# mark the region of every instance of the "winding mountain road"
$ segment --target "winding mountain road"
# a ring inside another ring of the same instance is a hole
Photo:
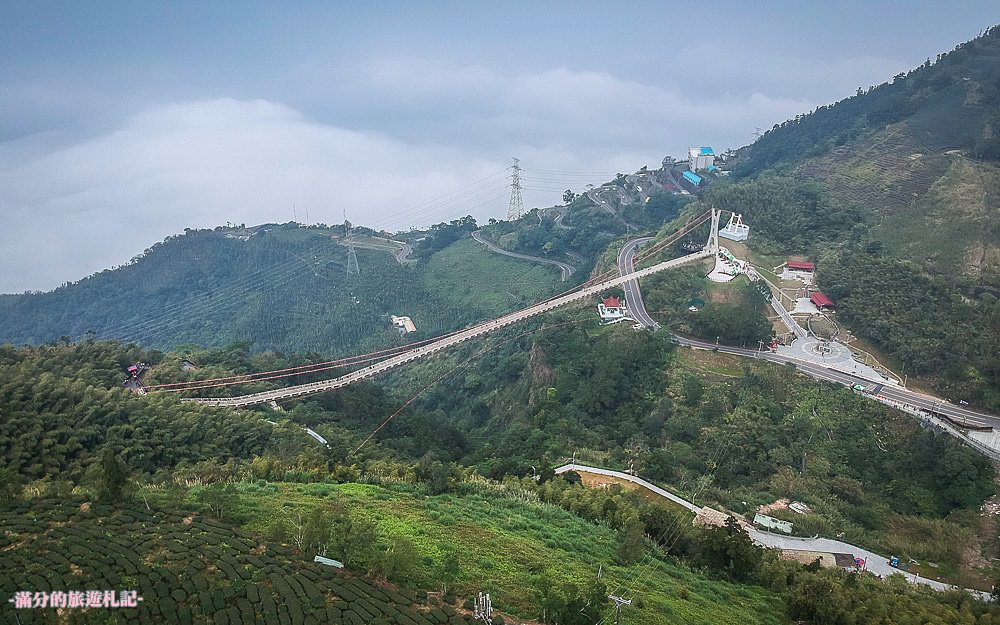
[[[626,305],[632,318],[646,328],[652,330],[657,330],[661,326],[646,312],[638,280],[631,280],[622,285],[625,292]],[[630,274],[634,272],[634,256],[638,247],[654,240],[656,237],[640,237],[627,241],[622,247],[618,256],[617,262],[620,275]]]
[[[907,581],[916,584],[923,584],[942,591],[958,589],[958,587],[922,577],[891,567],[886,557],[846,542],[820,537],[797,537],[762,531],[749,524],[746,529],[751,539],[759,545],[770,548],[820,553],[847,553],[866,560],[866,570],[882,578],[897,574],[903,574]],[[554,469],[557,475],[572,471],[613,477],[634,483],[691,511],[698,515],[701,507],[640,478],[622,472],[574,463],[570,463]],[[980,600],[990,601],[989,594],[978,590],[966,589]]]
[[[720,352],[764,360],[777,364],[790,364],[803,373],[815,379],[842,384],[851,387],[856,384],[867,385],[871,380],[828,368],[816,363],[768,351],[733,347],[673,334],[674,340],[680,345],[703,350],[716,350]],[[944,416],[954,424],[975,427],[991,427],[1000,431],[1000,416],[976,412],[950,403],[937,397],[922,394],[892,385],[885,385],[878,393],[880,397]],[[653,330],[661,326],[646,313],[638,280],[631,280],[623,284],[629,309],[636,321]],[[641,237],[626,242],[619,252],[618,261],[619,272],[623,275],[634,273],[633,258],[637,248],[653,238]]]
[[[513,252],[501,248],[491,241],[486,239],[479,230],[472,232],[472,237],[478,242],[484,245],[491,251],[503,255],[533,262],[552,265],[558,267],[561,273],[561,280],[565,282],[575,272],[576,267],[560,261]]]
[[[609,202],[605,201],[601,196],[602,192],[610,187],[599,187],[599,188],[588,190],[586,193],[587,197],[598,206],[606,210],[616,219],[628,228],[639,231],[639,227],[628,222],[620,213],[616,212]],[[616,193],[622,198],[627,199],[627,195],[619,187],[614,187]]]

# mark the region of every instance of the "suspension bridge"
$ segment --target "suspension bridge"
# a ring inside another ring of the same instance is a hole
[[[354,359],[353,364],[380,359],[381,361],[331,379],[232,397],[218,397],[186,398],[182,400],[215,406],[242,407],[297,398],[338,389],[376,376],[387,371],[469,340],[476,338],[577,301],[600,294],[611,288],[619,287],[631,281],[711,257],[719,251],[718,230],[721,211],[714,208],[691,220],[676,232],[644,252],[643,257],[647,258],[676,242],[710,219],[711,225],[707,244],[701,251],[658,263],[646,268],[612,278],[605,277],[618,271],[603,274],[566,292],[520,310],[429,341],[424,344],[396,354],[364,360]],[[179,388],[173,390],[197,390],[207,385],[192,388]],[[311,373],[322,369],[313,369],[303,373]],[[267,378],[242,381],[259,381]]]

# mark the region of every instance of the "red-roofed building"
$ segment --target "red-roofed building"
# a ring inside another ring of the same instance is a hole
[[[829,298],[817,290],[810,295],[810,301],[820,310],[826,309],[831,310],[835,310],[835,305]]]
[[[628,312],[624,302],[618,298],[613,296],[605,298],[598,306],[598,309],[601,320],[605,323],[611,323],[628,319]]]
[[[815,271],[815,263],[811,262],[803,261],[794,261],[790,260],[786,262],[786,266],[789,270],[796,271],[800,271],[811,272]]]

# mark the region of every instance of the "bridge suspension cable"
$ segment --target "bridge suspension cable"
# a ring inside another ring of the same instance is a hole
[[[217,405],[237,407],[333,390],[367,378],[453,345],[504,327],[574,301],[591,294],[597,294],[603,289],[617,286],[634,279],[688,263],[711,255],[713,250],[704,250],[649,267],[629,274],[587,286],[592,280],[567,292],[523,309],[470,327],[438,341],[395,355],[365,369],[346,374],[330,380],[308,383],[274,390],[227,398],[197,398],[188,400]],[[688,223],[656,247],[661,248],[685,234],[705,220],[704,215]]]
[[[223,377],[181,382],[159,384],[146,386],[147,391],[155,391],[173,392],[248,383],[268,379],[273,379],[311,373],[332,368],[387,358],[396,352],[408,350],[423,344],[444,338],[458,332],[458,330],[452,332],[414,342],[408,344],[344,358],[273,370]],[[257,376],[270,376],[263,379]],[[203,386],[211,382],[211,386]],[[331,367],[325,365],[336,365]],[[224,384],[214,384],[219,382]],[[163,389],[173,389],[167,391]]]

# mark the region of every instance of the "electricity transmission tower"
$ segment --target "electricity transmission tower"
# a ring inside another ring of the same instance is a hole
[[[351,236],[351,223],[346,218],[346,210],[345,212],[345,237],[348,249],[347,275],[359,275],[360,273],[356,251],[350,238]]]
[[[507,217],[507,221],[514,221],[518,219],[522,216],[524,211],[521,191],[522,191],[520,175],[521,169],[519,166],[519,159],[513,157],[513,165],[510,167],[511,171],[511,193]]]
[[[759,127],[755,127],[755,131],[753,134],[754,138],[755,136],[755,141],[759,139],[762,135],[762,131],[763,129]]]

